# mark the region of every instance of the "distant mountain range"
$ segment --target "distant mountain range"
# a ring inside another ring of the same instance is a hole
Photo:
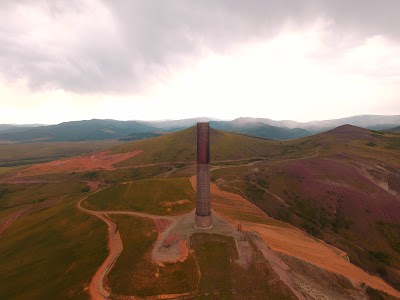
[[[22,131],[20,127],[19,130],[9,129],[0,133],[0,140],[23,141],[72,141],[95,140],[117,139],[125,137],[135,133],[144,133],[157,131],[157,129],[149,126],[141,122],[135,121],[98,120],[98,119],[89,120],[66,122],[54,125],[26,128]]]
[[[400,126],[393,128],[387,131],[390,131],[388,132],[399,133],[400,135]]]
[[[15,132],[20,131],[24,131],[28,129],[29,128],[44,126],[46,126],[47,125],[39,124],[26,124],[22,125],[16,124],[0,124],[0,132],[5,132],[10,131]]]
[[[260,137],[270,139],[284,140],[288,139],[292,139],[312,135],[309,131],[299,128],[293,128],[293,129],[281,127],[273,126],[261,122],[247,123],[242,123],[237,120],[231,121],[214,121],[210,122],[210,126],[214,128],[230,132],[245,134],[251,136]]]
[[[0,140],[7,140],[24,142],[41,141],[73,141],[119,139],[124,140],[136,140],[151,137],[170,132],[175,132],[193,126],[198,122],[210,122],[210,126],[216,129],[269,139],[282,140],[293,139],[308,136],[317,133],[329,130],[342,125],[347,124],[370,129],[381,130],[393,130],[393,132],[400,132],[400,115],[383,116],[381,115],[361,115],[346,118],[329,120],[307,122],[303,123],[289,120],[277,121],[266,118],[254,118],[244,117],[229,121],[223,121],[205,117],[176,120],[152,121],[130,121],[102,120],[96,119],[90,120],[66,122],[55,125],[26,125],[0,124]]]

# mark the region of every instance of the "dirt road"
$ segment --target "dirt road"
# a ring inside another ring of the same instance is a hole
[[[122,252],[123,246],[119,233],[117,229],[117,224],[109,218],[103,213],[89,210],[81,206],[82,201],[86,200],[88,198],[86,197],[78,201],[77,204],[78,209],[86,213],[97,217],[104,221],[108,226],[108,232],[109,240],[108,244],[109,250],[109,254],[106,259],[100,267],[96,272],[91,281],[89,288],[89,292],[93,300],[98,300],[109,299],[110,293],[104,289],[103,281],[105,277],[111,269],[117,259]]]
[[[185,255],[185,253],[179,254],[178,258],[170,259],[163,254],[159,253],[158,249],[168,235],[170,231],[175,225],[180,220],[192,212],[178,216],[161,216],[144,213],[128,211],[92,211],[81,206],[82,202],[88,198],[86,196],[77,202],[77,208],[85,213],[98,217],[106,223],[108,227],[108,233],[109,239],[108,244],[109,250],[109,254],[106,259],[96,272],[91,281],[89,288],[89,292],[92,298],[92,299],[99,300],[109,299],[111,293],[104,288],[104,279],[110,271],[123,250],[123,244],[119,233],[117,224],[113,220],[108,217],[108,215],[129,215],[146,218],[154,220],[156,224],[161,222],[165,224],[159,233],[159,237],[154,245],[151,256],[153,261],[157,263],[172,262],[179,260],[181,255]],[[168,219],[168,222],[163,221]],[[95,191],[98,192],[102,189]]]

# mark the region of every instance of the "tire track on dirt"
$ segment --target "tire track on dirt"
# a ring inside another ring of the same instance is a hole
[[[9,227],[19,218],[25,213],[29,210],[35,206],[33,205],[28,206],[30,207],[26,207],[22,209],[15,212],[4,221],[0,228],[0,235]]]

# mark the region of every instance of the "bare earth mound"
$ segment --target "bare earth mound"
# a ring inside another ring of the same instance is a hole
[[[107,170],[115,170],[114,164],[123,161],[132,157],[142,152],[141,150],[136,151],[120,154],[108,154],[108,152],[104,151],[81,156],[64,159],[36,165],[30,167],[17,174],[17,175],[29,176],[45,174],[49,174],[71,172],[79,172],[102,169]]]

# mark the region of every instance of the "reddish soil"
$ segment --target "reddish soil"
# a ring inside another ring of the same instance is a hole
[[[163,233],[166,229],[172,225],[173,221],[169,219],[153,219],[154,222],[158,233]],[[161,237],[159,234],[159,238]]]
[[[170,235],[163,241],[162,245],[164,248],[168,248],[169,247],[178,241],[180,239],[176,236],[174,235]]]
[[[142,152],[141,150],[120,154],[107,154],[107,151],[99,152],[81,156],[73,157],[65,159],[53,161],[46,163],[35,165],[27,168],[17,174],[18,177],[23,176],[30,176],[34,175],[58,173],[73,172],[79,172],[102,169],[109,170],[115,169],[114,164],[123,161],[132,157]]]
[[[361,269],[352,264],[345,259],[346,253],[315,238],[305,233],[290,225],[275,220],[269,217],[262,211],[258,208],[239,195],[219,190],[215,184],[211,184],[212,206],[220,213],[226,216],[232,216],[232,208],[241,213],[250,212],[257,217],[261,217],[267,220],[271,220],[271,225],[240,221],[243,225],[242,230],[247,231],[254,231],[258,233],[263,241],[273,250],[279,252],[292,256],[311,263],[334,273],[342,275],[357,282],[365,283],[372,287],[383,291],[393,296],[400,297],[400,292],[390,286],[380,278],[370,275]],[[196,182],[195,177],[191,177],[192,187],[196,188]],[[234,218],[230,217],[229,219],[234,225],[239,221]]]
[[[345,259],[346,253],[306,234],[298,229],[292,228],[282,228],[274,226],[251,223],[245,223],[246,230],[252,230],[258,232],[260,236],[271,249],[300,259],[311,263],[334,273],[342,275],[357,282],[364,283],[376,289],[381,290],[393,296],[400,297],[400,292],[390,286],[380,278],[371,275],[352,264]]]
[[[236,194],[220,190],[216,184],[210,182],[210,189],[212,201],[212,206],[216,211],[221,213],[236,225],[237,219],[234,217],[236,213],[240,213],[242,215],[249,215],[253,217],[260,218],[266,218],[272,220],[268,215],[259,208],[248,201],[241,196]],[[190,181],[192,186],[195,191],[197,190],[196,176],[191,176]]]

